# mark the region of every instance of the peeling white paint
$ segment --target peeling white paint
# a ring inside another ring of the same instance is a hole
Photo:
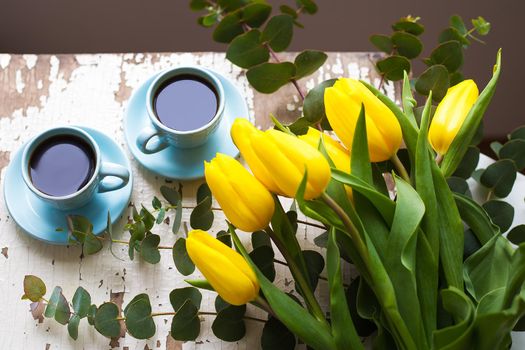
[[[38,57],[37,55],[31,54],[25,54],[24,56],[23,54],[24,61],[25,59],[27,69],[30,70],[34,68],[36,64]]]
[[[9,54],[0,54],[0,67],[3,69],[7,68],[9,64],[11,59],[11,55]]]
[[[43,87],[43,82],[41,79],[37,81],[37,89],[42,89]]]
[[[25,87],[25,84],[22,79],[22,74],[21,70],[17,70],[16,73],[15,77],[16,87],[17,92],[20,94],[22,93]]]
[[[355,79],[359,79],[360,77],[360,70],[358,64],[354,62],[350,62],[347,67],[348,73],[348,77]]]

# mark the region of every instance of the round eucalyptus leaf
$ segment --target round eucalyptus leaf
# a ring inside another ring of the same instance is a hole
[[[216,234],[216,238],[227,246],[232,247],[232,241],[230,233],[223,230],[221,230]]]
[[[101,334],[107,337],[111,338],[120,336],[121,328],[120,322],[116,319],[119,317],[119,310],[116,304],[109,302],[100,305],[95,315],[94,324],[96,330]]]
[[[312,291],[316,289],[319,277],[324,268],[325,264],[323,256],[319,253],[315,251],[311,250],[303,250],[303,256],[305,261],[309,276],[310,283],[312,287]]]
[[[369,320],[361,317],[358,312],[357,303],[357,297],[360,280],[360,277],[358,277],[352,281],[346,291],[346,296],[347,302],[353,323],[359,336],[363,337],[367,337],[373,333],[377,328],[375,324]]]
[[[463,178],[454,176],[450,176],[452,177],[447,178],[447,182],[451,191],[457,193],[468,196],[468,197],[472,197],[467,181]]]
[[[464,248],[463,257],[464,261],[466,259],[476,252],[481,248],[481,245],[479,241],[474,233],[471,229],[467,229],[464,233]]]
[[[297,343],[295,335],[289,331],[287,327],[283,324],[275,317],[270,317],[265,324],[262,332],[261,341],[261,346],[263,350],[269,350],[280,349],[285,350],[289,349],[291,350],[295,349],[296,343]]]
[[[446,67],[450,73],[457,71],[461,67],[463,63],[463,53],[461,44],[457,41],[453,40],[442,43],[432,51],[429,60],[427,64],[431,65],[440,64]]]
[[[514,162],[508,159],[503,159],[489,165],[481,175],[480,180],[481,184],[490,189],[491,189],[496,196],[502,198],[506,197],[511,191],[516,178],[516,168]]]
[[[232,342],[242,339],[246,333],[246,326],[243,318],[246,310],[245,305],[240,307],[234,306],[229,306],[219,311],[215,319],[212,324],[212,330],[215,336],[222,340]]]
[[[219,7],[227,12],[230,12],[238,9],[244,6],[251,1],[247,0],[217,0],[216,2]]]
[[[253,262],[266,277],[271,281],[274,281],[276,273],[274,265],[274,252],[271,246],[263,245],[256,248],[248,254]]]
[[[145,226],[145,230],[148,231],[150,231],[153,227],[156,219],[155,218],[142,204],[141,212],[140,210],[140,215]]]
[[[469,146],[461,162],[456,170],[453,175],[454,176],[466,179],[470,178],[473,172],[476,168],[479,162],[480,151],[477,147],[473,146]]]
[[[186,287],[182,288],[173,289],[170,293],[169,298],[174,311],[178,311],[184,304],[188,300],[198,309],[200,309],[202,299],[202,295],[200,291],[196,288],[192,287]]]
[[[388,36],[380,34],[376,34],[371,36],[370,36],[369,40],[376,48],[383,52],[390,54],[393,50],[393,44],[391,38]]]
[[[314,124],[319,122],[327,118],[326,116],[324,102],[324,93],[326,88],[334,85],[337,79],[330,79],[323,82],[312,89],[308,93],[305,98],[303,105],[303,111],[304,117],[309,123]]]
[[[269,61],[269,51],[266,46],[262,45],[260,41],[260,36],[261,34],[258,30],[254,29],[240,35],[233,39],[228,48],[226,54],[226,58],[236,65],[242,68],[249,68],[258,64]]]
[[[392,34],[391,40],[399,55],[403,56],[409,59],[416,58],[422,52],[423,46],[419,38],[412,34],[403,31],[399,31]]]
[[[466,35],[468,31],[462,18],[458,15],[453,15],[452,17],[451,15],[449,22],[452,28],[456,29],[461,36]]]
[[[263,63],[248,70],[246,74],[249,82],[257,91],[264,93],[272,93],[288,83],[295,75],[295,65],[290,62],[284,62],[280,63]]]
[[[59,323],[63,325],[67,324],[70,318],[70,310],[68,302],[64,296],[62,292],[62,287],[56,286],[53,291],[50,298],[45,310],[44,316],[48,318],[53,318]]]
[[[510,140],[519,139],[525,140],[525,126],[520,126],[522,127],[519,127],[513,131],[512,132],[509,136]]]
[[[433,100],[437,102],[441,101],[446,94],[449,87],[449,74],[445,66],[441,65],[433,65],[424,71],[421,75],[417,80],[415,86],[416,91],[421,94],[427,96],[429,95],[430,91],[432,91],[432,96]]]
[[[457,41],[463,45],[465,47],[469,45],[470,45],[470,41],[460,34],[457,29],[451,27],[442,31],[439,36],[439,43],[441,43],[453,40]]]
[[[472,19],[472,23],[478,34],[483,36],[487,35],[490,31],[491,27],[491,24],[484,19],[483,17],[479,16],[478,18],[474,19]]]
[[[160,208],[160,209],[157,215],[156,222],[157,225],[162,223],[165,217],[166,212],[165,208]]]
[[[241,13],[239,11],[235,11],[225,16],[219,23],[215,29],[212,36],[215,41],[222,43],[228,43],[232,41],[236,37],[244,32],[242,25]]]
[[[191,10],[195,11],[199,11],[205,9],[208,5],[209,7],[209,2],[206,0],[191,0],[190,5]]]
[[[402,20],[392,25],[392,29],[396,31],[403,31],[417,36],[421,35],[424,31],[424,26],[416,22],[410,21]]]
[[[504,144],[499,151],[498,155],[500,159],[509,159],[513,160],[518,170],[522,170],[525,166],[525,140],[519,139],[514,139],[516,140],[511,140]]]
[[[253,249],[255,249],[263,246],[267,246],[271,247],[271,240],[268,234],[264,231],[257,231],[252,233],[251,238],[252,245]]]
[[[310,75],[316,71],[326,62],[327,56],[324,52],[312,50],[305,50],[300,53],[295,59],[294,63],[296,68],[296,73],[295,78],[299,79]]]
[[[187,252],[186,247],[186,239],[181,237],[176,242],[173,247],[172,251],[174,263],[177,269],[182,275],[187,276],[191,274],[195,271],[195,266],[191,260]]]
[[[295,19],[299,16],[298,15],[296,11],[296,10],[287,5],[281,5],[279,8],[281,12],[281,13],[289,15],[294,19]]]
[[[242,21],[252,28],[257,28],[263,24],[267,20],[270,15],[272,9],[271,5],[263,3],[253,3],[246,6],[242,8]]]
[[[102,241],[95,236],[92,231],[87,231],[86,234],[83,245],[83,252],[87,255],[92,255],[98,253],[103,247]]]
[[[78,329],[80,321],[80,317],[78,315],[74,314],[70,319],[67,326],[68,332],[70,336],[72,339],[77,340],[78,338]]]
[[[314,238],[314,242],[316,245],[317,246],[321,248],[325,248],[327,247],[328,235],[328,231],[326,231]]]
[[[152,201],[152,207],[156,210],[160,209],[162,207],[162,203],[161,202],[158,198],[159,197],[154,196],[153,200]]]
[[[393,55],[377,62],[377,67],[380,73],[384,75],[386,79],[390,80],[395,81],[403,79],[405,71],[410,73],[411,66],[410,62],[407,58],[397,55]]]
[[[136,339],[148,339],[155,335],[156,327],[151,314],[152,310],[148,294],[140,294],[135,297],[127,306],[124,311],[126,319],[125,321],[128,333]]]
[[[307,133],[310,126],[315,125],[303,117],[301,117],[297,119],[292,123],[287,125],[287,126],[290,130],[290,131],[296,135],[303,135]],[[303,104],[303,114],[304,112],[304,102]]]
[[[268,22],[262,33],[261,40],[269,45],[274,51],[279,52],[286,50],[291,42],[293,34],[293,23],[294,21],[292,17],[286,14],[280,14],[282,15],[277,15],[271,18]]]
[[[499,158],[499,153],[501,149],[503,146],[500,142],[496,141],[494,141],[490,143],[490,147],[491,149],[498,158]]]
[[[145,238],[141,243],[140,250],[140,254],[143,259],[147,262],[151,264],[156,264],[160,261],[161,257],[158,247],[160,242],[160,236],[153,234],[148,234]]]
[[[482,205],[484,209],[487,213],[491,219],[493,223],[500,227],[501,234],[505,232],[511,227],[514,217],[514,207],[508,203],[504,201],[496,200],[490,200]]]
[[[311,0],[296,0],[296,2],[298,6],[303,8],[306,13],[310,14],[314,14],[317,12],[318,8],[315,2]]]
[[[206,27],[210,27],[216,24],[217,23],[219,18],[218,13],[214,12],[201,17],[198,19],[198,23],[202,26]]]
[[[214,217],[213,212],[211,208],[212,204],[212,199],[208,195],[206,198],[197,204],[197,205],[192,211],[190,215],[190,224],[193,229],[197,229],[206,230],[210,229],[213,223]]]
[[[450,87],[454,86],[465,80],[464,77],[464,75],[459,71],[457,71],[450,74],[449,75]]]
[[[212,194],[210,189],[206,182],[204,182],[198,187],[196,195],[196,200],[198,204],[208,197],[212,198]]]
[[[198,315],[198,310],[193,303],[189,300],[187,300],[173,317],[171,327],[171,335],[175,340],[184,341],[190,341],[195,340],[198,336],[200,332],[200,321]]]
[[[37,302],[41,300],[41,299],[46,293],[46,288],[45,284],[39,277],[32,275],[26,275],[23,282],[24,294],[21,299],[28,299],[33,302]]]
[[[525,242],[525,225],[521,224],[511,229],[507,235],[507,239],[513,243],[514,244],[518,245],[524,242]]]
[[[217,295],[215,299],[214,306],[217,313],[227,308],[231,308],[236,310],[235,313],[239,318],[243,317],[246,311],[246,305],[235,306],[230,304],[220,297],[220,295]],[[233,313],[232,309],[229,313]]]
[[[82,287],[78,287],[73,297],[72,302],[73,309],[75,314],[79,316],[79,318],[83,318],[87,316],[91,303],[91,297],[89,293]]]
[[[181,200],[179,192],[175,189],[171,187],[165,186],[164,185],[160,187],[160,191],[163,197],[172,205],[178,205],[176,204]]]
[[[93,326],[95,321],[95,317],[97,312],[97,306],[93,304],[89,307],[88,311],[87,316],[88,323]]]

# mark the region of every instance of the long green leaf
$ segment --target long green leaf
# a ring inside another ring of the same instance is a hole
[[[493,71],[493,76],[475,103],[470,110],[466,118],[444,157],[443,161],[441,165],[441,169],[445,177],[452,175],[462,160],[477,130],[485,112],[494,94],[501,71],[501,49],[497,52],[496,64]]]
[[[330,285],[330,308],[332,333],[338,348],[342,350],[349,349],[364,349],[356,330],[350,314],[343,286],[341,266],[341,260],[338,246],[336,240],[336,232],[334,228],[330,228],[327,245],[326,261],[329,285]]]
[[[416,191],[407,183],[396,176],[397,202],[395,216],[388,239],[387,252],[385,263],[385,267],[392,282],[396,288],[396,296],[399,309],[419,349],[428,348],[427,339],[423,328],[422,315],[427,310],[420,310],[416,280],[416,253],[418,228],[425,212],[425,206]]]
[[[402,92],[402,104],[404,113],[415,128],[417,129],[417,124],[413,109],[416,106],[417,102],[414,98],[412,93],[412,89],[408,75],[406,71],[404,73]]]
[[[329,329],[326,324],[317,320],[288,295],[279,289],[269,281],[253,262],[241,242],[234,229],[230,225],[229,230],[237,249],[251,266],[255,272],[263,292],[268,302],[279,319],[285,326],[307,344],[316,349],[323,350],[337,349],[336,345]]]
[[[468,197],[458,193],[454,193],[453,195],[462,219],[472,230],[482,245],[483,245],[490,241],[495,235],[499,235],[500,231],[499,227],[493,224],[485,210],[478,204],[475,201]]]
[[[430,92],[423,111],[420,130],[417,142],[415,161],[415,182],[417,191],[423,202],[426,209],[422,224],[423,233],[431,255],[430,257],[423,256],[419,255],[418,260],[419,277],[418,280],[418,291],[421,307],[425,311],[422,316],[428,341],[431,339],[433,330],[436,328],[437,300],[438,279],[439,267],[437,262],[439,254],[439,243],[440,235],[438,226],[436,224],[439,215],[437,209],[437,201],[432,173],[432,164],[434,160],[431,155],[428,140],[428,130],[430,122],[430,116],[432,96],[432,92]],[[420,243],[422,244],[423,237],[419,237]],[[424,268],[424,272],[420,270]]]

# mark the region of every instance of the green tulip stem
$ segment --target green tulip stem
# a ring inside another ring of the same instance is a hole
[[[406,182],[410,184],[411,182],[410,177],[406,169],[403,164],[398,157],[397,154],[394,154],[390,159],[396,168],[399,173],[399,174]]]
[[[310,284],[302,273],[299,267],[284,245],[270,227],[267,227],[265,230],[277,247],[285,259],[295,281],[299,287],[301,293],[309,309],[313,316],[317,318],[319,321],[326,322],[324,314],[311,288]]]
[[[260,308],[265,311],[269,314],[276,318],[278,318],[277,316],[271,307],[265,299],[259,295],[257,295],[256,299],[250,303]]]

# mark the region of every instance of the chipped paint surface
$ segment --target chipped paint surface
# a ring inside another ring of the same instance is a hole
[[[56,55],[0,55],[0,180],[2,182],[10,156],[34,135],[44,129],[54,126],[68,124],[93,127],[113,136],[116,141],[123,146],[131,160],[135,180],[132,201],[148,205],[154,195],[161,196],[158,190],[165,180],[146,171],[135,162],[125,147],[122,121],[131,92],[155,72],[169,67],[183,65],[200,65],[212,68],[230,78],[245,97],[257,125],[264,128],[269,126],[269,112],[288,123],[298,117],[302,110],[297,92],[290,84],[271,96],[256,93],[250,88],[242,70],[230,64],[223,53],[141,53],[135,54]],[[41,323],[30,315],[28,302],[21,300],[23,275],[32,274],[42,277],[48,288],[48,296],[54,285],[61,285],[69,301],[79,285],[90,292],[94,303],[99,304],[111,300],[125,306],[134,295],[145,292],[150,295],[154,312],[170,311],[169,294],[172,289],[187,286],[174,267],[170,251],[163,250],[161,262],[155,266],[138,261],[128,261],[127,246],[117,246],[116,251],[125,261],[116,260],[106,247],[95,256],[82,257],[79,247],[55,247],[35,241],[20,231],[8,214],[4,201],[0,199],[0,247],[6,247],[5,258],[0,259],[0,304],[6,317],[0,318],[0,349],[109,349],[111,343],[121,349],[157,349],[236,349],[259,348],[261,325],[254,322],[247,322],[248,337],[237,343],[224,343],[215,338],[211,330],[212,317],[206,315],[202,320],[202,333],[196,342],[179,343],[168,337],[171,317],[156,317],[157,333],[152,339],[140,341],[127,336],[112,341],[100,335],[83,320],[79,330],[79,339],[75,341],[69,338],[66,328],[49,319]],[[331,53],[325,66],[312,76],[299,82],[306,91],[325,79],[347,76],[375,81],[378,77],[371,65],[371,53]],[[312,241],[319,231],[303,225],[298,235],[304,249],[316,249]],[[162,245],[172,245],[178,237],[171,234],[169,224],[162,224],[154,229],[162,238]],[[288,291],[294,289],[283,265],[276,265],[279,286]],[[195,191],[198,181],[184,185],[185,205],[194,205]],[[215,294],[205,291],[202,304],[205,311],[213,311]],[[318,290],[322,304],[327,306],[327,284],[321,281]],[[217,212],[216,224],[210,231],[215,233],[222,228],[223,217]],[[249,316],[264,318],[266,314],[249,307]],[[385,87],[390,96],[394,98],[394,85]],[[183,220],[188,222],[190,211],[183,213]],[[0,187],[0,198],[3,198],[3,182]],[[191,278],[200,278],[198,271]]]

